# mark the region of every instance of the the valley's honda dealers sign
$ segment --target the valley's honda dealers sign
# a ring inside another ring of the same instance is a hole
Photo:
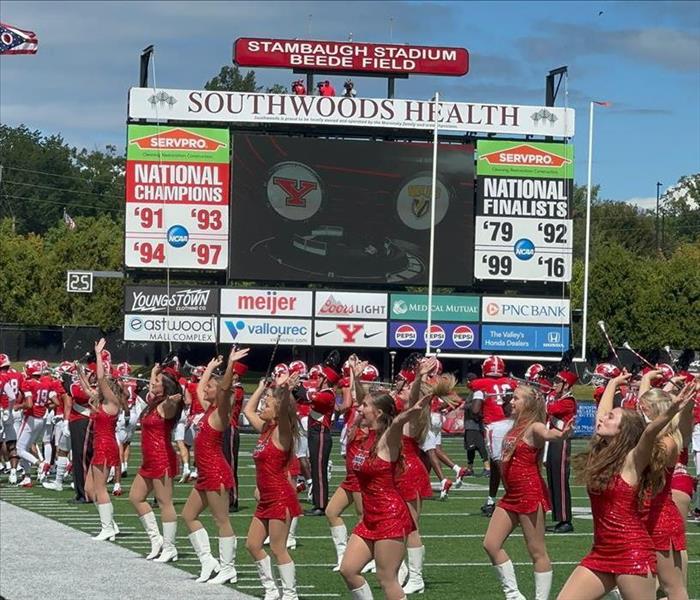
[[[333,291],[316,291],[314,316],[322,318],[361,319],[386,319],[388,312],[388,295],[384,293],[364,293]]]
[[[279,289],[221,289],[221,315],[246,315],[278,317],[295,316],[311,317],[312,313],[312,301],[313,291],[290,291]]]
[[[362,347],[375,347],[382,348],[386,347],[387,327],[387,321],[348,321],[326,320],[315,320],[315,327],[314,342],[316,346],[328,346],[341,347],[345,346]]]
[[[278,343],[282,345],[312,345],[312,319],[279,319],[253,318],[241,316],[232,316],[220,318],[220,342],[225,343],[248,344],[273,344]]]
[[[569,325],[570,319],[570,301],[566,299],[491,297],[482,297],[482,321],[494,323],[519,323],[557,325]]]
[[[135,314],[126,314],[124,318],[124,340],[129,341],[148,341],[152,342],[163,341],[199,343],[215,343],[217,338],[216,323],[216,317],[190,316],[175,316]]]
[[[274,67],[321,71],[346,71],[394,74],[421,74],[455,76],[465,75],[469,68],[469,55],[466,49],[454,47],[436,47],[389,44],[371,44],[367,43],[255,38],[238,38],[235,43],[233,60],[238,66],[255,67]]]
[[[173,286],[169,289],[165,286],[125,286],[125,313],[174,314],[217,314],[219,303],[219,290],[211,288],[194,286],[189,287]]]
[[[129,119],[140,119],[228,123],[274,123],[414,129],[432,129],[434,120],[434,102],[418,100],[386,99],[247,93],[214,91],[141,88],[130,88],[129,99]],[[555,107],[492,104],[492,103],[440,102],[439,107],[440,130],[455,131],[569,137],[574,136],[574,109]]]

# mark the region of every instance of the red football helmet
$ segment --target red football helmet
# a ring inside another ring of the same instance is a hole
[[[308,378],[311,379],[317,379],[323,375],[324,375],[323,366],[319,364],[320,365],[315,365],[310,368],[308,372]]]
[[[595,368],[590,383],[595,387],[605,387],[610,379],[617,377],[621,374],[620,368],[610,363],[599,363]]]
[[[562,381],[570,388],[574,386],[578,380],[578,376],[573,372],[569,370],[565,369],[558,372],[555,379],[558,379]]]
[[[199,380],[203,376],[206,369],[206,367],[202,365],[200,365],[193,368],[192,373],[192,378]]]
[[[343,364],[341,369],[342,375],[345,378],[350,376],[351,368],[349,361],[346,360]]]
[[[379,380],[380,375],[378,369],[374,365],[368,364],[363,370],[360,376],[360,381],[363,383],[370,383]]]
[[[40,361],[34,360],[29,360],[25,362],[24,372],[27,377],[38,376],[41,374],[42,367]]]
[[[415,379],[416,375],[414,370],[410,369],[403,369],[399,371],[396,377],[397,383],[401,382],[405,382],[407,384],[412,384]]]
[[[482,366],[482,376],[502,377],[505,372],[505,363],[502,358],[492,355],[483,361]]]
[[[300,360],[295,360],[290,363],[288,367],[288,371],[290,375],[296,373],[300,376],[306,376],[308,372],[308,368],[305,362]]]
[[[656,368],[662,371],[662,379],[664,384],[671,380],[675,376],[675,372],[671,365],[666,363],[656,364]]]
[[[285,363],[279,363],[273,367],[272,372],[272,377],[275,379],[283,375],[289,375],[289,369]]]
[[[65,373],[71,373],[75,372],[75,366],[73,362],[67,361],[63,361],[57,366],[56,370],[58,375]]]
[[[131,374],[131,367],[127,362],[123,362],[116,365],[116,369],[118,376],[125,377]]]
[[[524,377],[527,381],[531,382],[535,382],[539,380],[545,368],[542,364],[538,363],[534,363],[528,367],[525,373]]]
[[[0,368],[7,367],[11,366],[11,362],[9,356],[6,354],[0,354]]]

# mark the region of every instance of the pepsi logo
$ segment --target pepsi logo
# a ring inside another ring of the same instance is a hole
[[[465,324],[455,327],[452,333],[452,338],[453,344],[459,348],[470,348],[474,342],[475,337],[473,329]]]
[[[430,344],[431,348],[437,348],[441,347],[444,343],[446,337],[445,330],[441,326],[437,325],[431,325],[429,334]],[[427,330],[424,337],[427,344],[428,338],[428,332]]]
[[[396,329],[394,335],[395,340],[398,345],[405,348],[412,347],[416,342],[418,336],[415,328],[408,324],[403,324]]]

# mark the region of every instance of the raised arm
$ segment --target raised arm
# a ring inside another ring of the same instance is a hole
[[[666,411],[648,424],[636,446],[631,453],[631,457],[637,476],[639,476],[649,464],[654,446],[658,435],[677,413],[684,409],[686,405],[692,401],[695,393],[695,388],[693,384],[687,384],[678,396],[672,396],[672,402]]]
[[[196,390],[197,390],[197,396],[202,406],[206,409],[210,403],[205,400],[205,390],[214,370],[223,362],[223,356],[220,355],[210,360],[206,367],[204,372],[198,383]]]
[[[408,402],[408,406],[410,407],[420,400],[421,394],[421,387],[425,378],[430,371],[434,369],[437,363],[437,359],[434,357],[428,357],[419,361],[416,367],[416,376],[410,387]]]
[[[543,423],[537,422],[531,426],[531,432],[535,447],[543,447],[546,442],[568,438],[573,432],[574,419],[569,419],[564,425],[563,429],[559,430],[554,427],[548,429]]]
[[[412,406],[397,415],[394,419],[389,427],[384,433],[377,447],[377,454],[380,458],[393,462],[397,460],[401,451],[401,439],[404,425],[411,423],[417,419],[422,411],[429,403],[433,395],[432,391],[420,399]]]
[[[102,358],[102,352],[106,345],[106,340],[102,337],[94,346],[96,361],[96,373],[99,390],[106,402],[113,405],[119,409],[122,409],[122,401],[114,392],[109,385],[107,379]]]
[[[265,426],[265,422],[258,416],[257,411],[259,403],[267,388],[267,383],[266,378],[262,378],[259,382],[258,386],[243,407],[243,413],[250,424],[256,431],[261,432]]]
[[[598,405],[596,415],[596,420],[607,414],[613,409],[615,393],[617,389],[621,384],[625,383],[633,376],[625,370],[621,375],[610,380],[607,385]]]
[[[642,377],[639,387],[638,396],[640,397],[652,388],[652,384],[655,379],[661,375],[663,371],[656,369],[646,372]]]
[[[686,447],[691,439],[694,425],[694,417],[693,413],[696,400],[694,399],[700,391],[700,389],[696,383],[690,400],[680,411],[678,427],[683,439],[683,445]]]
[[[353,355],[348,359],[351,366],[350,372],[352,389],[354,393],[354,402],[359,405],[362,401],[365,395],[365,390],[362,385],[360,377],[365,367],[369,364],[368,361],[359,361],[355,355]]]
[[[232,399],[234,395],[232,387],[234,371],[234,364],[249,353],[249,348],[237,350],[234,345],[231,351],[228,361],[226,370],[223,377],[219,383],[217,391],[217,412],[223,425],[226,426],[230,418]]]
[[[291,389],[297,382],[297,376],[295,375],[274,391],[279,403],[278,408],[278,430],[277,430],[279,442],[282,447],[285,451],[289,451],[293,446],[295,441],[292,435],[292,429],[291,418],[296,419],[296,415],[292,414],[290,406],[292,402]]]

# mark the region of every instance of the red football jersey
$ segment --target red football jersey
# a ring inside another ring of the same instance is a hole
[[[20,393],[20,389],[24,378],[22,374],[12,369],[6,371],[0,372],[0,408],[6,409],[10,409],[18,399]]]
[[[50,400],[57,398],[57,393],[54,380],[48,376],[43,376],[39,379],[28,379],[23,382],[21,389],[25,397],[31,397],[32,404],[31,408],[25,410],[25,414],[38,418],[44,417],[51,404]]]
[[[74,382],[70,388],[70,395],[72,398],[72,407],[69,419],[71,422],[90,417],[89,397],[85,392],[79,382]]]
[[[510,395],[518,384],[508,377],[484,377],[475,379],[470,382],[470,387],[474,393],[474,399],[482,399],[482,420],[485,425],[506,419],[507,417],[504,411],[504,406],[507,402]]]
[[[189,413],[190,417],[200,414],[204,413],[205,411],[200,401],[197,393],[197,389],[198,383],[189,381],[185,384],[186,390],[190,392],[191,402]]]

